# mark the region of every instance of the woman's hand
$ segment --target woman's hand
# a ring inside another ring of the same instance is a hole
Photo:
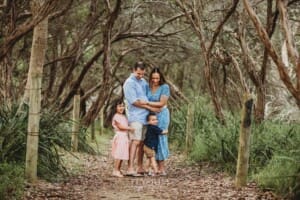
[[[150,105],[148,103],[150,102],[143,100],[138,100],[141,106],[142,105]]]
[[[145,105],[145,108],[148,109],[148,110],[156,113],[161,112],[161,108],[151,106],[147,105]]]

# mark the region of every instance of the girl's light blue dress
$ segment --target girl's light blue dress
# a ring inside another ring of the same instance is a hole
[[[148,100],[154,102],[159,102],[162,95],[169,97],[170,95],[170,90],[168,85],[166,84],[162,84],[153,94],[149,87],[148,86],[146,91],[147,93]],[[168,138],[167,135],[160,135],[159,138],[158,148],[157,149],[156,160],[164,160],[168,158],[169,156],[168,142]],[[162,129],[163,130],[167,130],[170,122],[170,115],[169,110],[166,106],[162,108],[161,112],[157,114],[158,122],[158,127]]]

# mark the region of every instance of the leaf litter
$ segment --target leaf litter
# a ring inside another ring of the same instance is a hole
[[[64,180],[54,183],[39,180],[36,184],[27,186],[25,190],[25,200],[41,200],[48,199],[54,200],[61,199],[76,200],[80,199],[87,200],[96,200],[100,199],[117,200],[140,199],[146,200],[159,199],[193,199],[206,200],[227,199],[246,200],[281,199],[269,191],[262,191],[257,187],[255,183],[248,183],[246,187],[239,189],[235,188],[234,183],[234,178],[224,173],[215,171],[211,165],[207,164],[187,164],[184,159],[184,156],[179,154],[172,154],[166,163],[168,174],[167,176],[158,176],[154,177],[150,176],[117,178],[111,176],[113,164],[113,160],[110,155],[108,147],[106,153],[101,155],[92,155],[80,153],[76,153],[76,157],[68,158],[67,167],[70,169],[76,169],[77,173]],[[127,163],[123,163],[122,169],[125,174]]]

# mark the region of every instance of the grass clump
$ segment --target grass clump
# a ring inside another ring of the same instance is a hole
[[[265,188],[269,188],[279,193],[284,195],[284,198],[292,199],[292,198],[296,199],[300,199],[300,159],[299,157],[300,153],[298,150],[297,155],[288,155],[284,156],[276,155],[270,160],[266,167],[265,167],[256,174],[253,177],[259,185],[260,187]]]
[[[291,124],[284,122],[267,120],[260,124],[252,124],[251,131],[251,137],[249,165],[249,175],[255,179],[258,184],[265,188],[271,189],[281,194],[287,194],[298,197],[300,192],[299,180],[300,166],[299,148],[300,144],[300,124]],[[212,108],[208,100],[202,97],[198,97],[192,102],[195,108],[193,113],[194,123],[192,128],[193,136],[193,143],[188,157],[193,161],[200,162],[204,161],[212,162],[219,165],[221,169],[234,175],[236,171],[236,166],[238,150],[238,143],[240,127],[240,118],[239,114],[225,113],[226,125],[222,125],[216,118]],[[184,105],[181,110],[172,112],[172,119],[169,137],[171,142],[175,144],[179,150],[185,150],[185,137],[187,109],[188,105]]]
[[[1,163],[0,166],[0,199],[5,200],[18,199],[22,199],[24,188],[24,169],[20,165],[16,164]]]
[[[62,114],[58,112],[52,112],[44,109],[41,115],[40,124],[38,158],[38,176],[47,180],[56,179],[57,176],[64,176],[68,174],[67,170],[63,164],[61,157],[61,152],[71,150],[71,131],[72,122],[69,120],[64,118]],[[25,161],[26,151],[27,129],[28,117],[28,111],[26,110],[16,116],[17,106],[13,106],[11,110],[5,107],[0,108],[0,162],[17,163],[24,165]],[[86,141],[87,133],[85,129],[81,129],[79,136],[79,150],[91,153],[94,153],[93,149]]]

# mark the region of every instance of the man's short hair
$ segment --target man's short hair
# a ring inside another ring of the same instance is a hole
[[[139,62],[136,62],[134,66],[134,70],[137,70],[138,68],[142,70],[144,70],[146,68],[144,63],[141,61],[137,61]]]

